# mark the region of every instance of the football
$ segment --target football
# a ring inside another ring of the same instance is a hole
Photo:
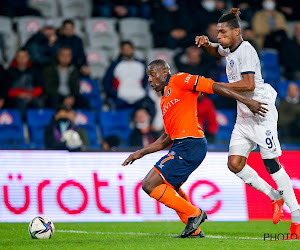
[[[28,228],[31,238],[36,239],[49,239],[53,236],[55,228],[54,227],[54,223],[53,225],[52,221],[45,217],[39,216],[37,217],[35,217],[30,223]]]

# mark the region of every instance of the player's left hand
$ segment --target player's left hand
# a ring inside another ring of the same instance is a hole
[[[268,109],[263,106],[264,105],[269,105],[266,103],[258,102],[258,101],[251,99],[250,99],[248,103],[247,105],[246,103],[247,106],[256,117],[256,114],[261,115],[259,116],[265,117],[265,115],[264,114],[268,112]]]
[[[127,166],[125,165],[131,164],[136,160],[141,158],[144,156],[139,152],[141,151],[137,151],[137,152],[130,154],[128,158],[123,162],[122,166]]]

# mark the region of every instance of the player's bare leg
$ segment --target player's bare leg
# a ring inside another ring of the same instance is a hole
[[[230,155],[228,159],[228,168],[240,178],[247,184],[260,191],[266,194],[271,199],[273,211],[273,221],[274,223],[278,223],[278,222],[282,216],[282,207],[283,203],[282,198],[279,193],[279,192],[275,190],[265,181],[258,175],[256,171],[246,164],[247,158],[243,156],[235,155]]]
[[[263,159],[266,168],[277,185],[278,189],[278,190],[284,201],[290,209],[292,218],[292,224],[290,230],[290,235],[295,234],[297,234],[299,238],[300,236],[300,214],[299,205],[296,198],[291,182],[290,178],[283,167],[281,165],[277,157],[273,159]]]
[[[181,197],[173,188],[166,184],[164,182],[161,175],[160,175],[153,169],[151,169],[144,179],[142,183],[142,188],[150,197],[154,198],[168,207],[173,209],[178,212],[185,214],[188,218],[187,226],[181,235],[184,238],[189,236],[193,234],[197,229],[202,222],[204,222],[207,217],[206,213],[200,209],[194,206]]]
[[[150,195],[153,190],[158,186],[162,184],[165,184],[161,176],[153,169],[151,169],[148,173],[143,180],[142,185],[143,190],[149,195]]]

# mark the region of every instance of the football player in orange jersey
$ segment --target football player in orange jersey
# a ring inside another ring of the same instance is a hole
[[[191,75],[187,73],[178,73],[172,76],[169,65],[163,60],[158,59],[151,62],[147,68],[148,80],[152,88],[158,92],[162,92],[161,102],[161,106],[164,122],[165,132],[155,142],[144,148],[132,154],[123,162],[123,166],[130,164],[147,154],[161,150],[173,144],[168,154],[160,159],[145,177],[142,183],[143,190],[151,197],[176,211],[182,221],[187,226],[179,237],[205,237],[199,226],[199,225],[207,219],[207,213],[191,204],[188,197],[180,187],[186,181],[189,176],[201,163],[205,157],[207,150],[207,143],[204,134],[199,125],[196,112],[197,106],[197,99],[199,92],[203,92],[212,94],[215,93],[238,100],[246,105],[255,114],[263,116],[268,110],[264,107],[264,103],[258,102],[243,96],[232,90],[211,80],[198,75]]]

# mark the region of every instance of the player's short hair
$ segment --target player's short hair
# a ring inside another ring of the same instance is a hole
[[[169,73],[170,71],[170,67],[168,63],[162,59],[157,59],[155,60],[154,60],[148,64],[148,67],[153,65],[156,66],[161,66],[168,69]]]
[[[238,8],[232,8],[229,13],[225,14],[224,14],[219,18],[218,23],[223,23],[227,22],[228,26],[232,29],[237,28],[241,28],[241,20],[239,16],[241,13]]]

